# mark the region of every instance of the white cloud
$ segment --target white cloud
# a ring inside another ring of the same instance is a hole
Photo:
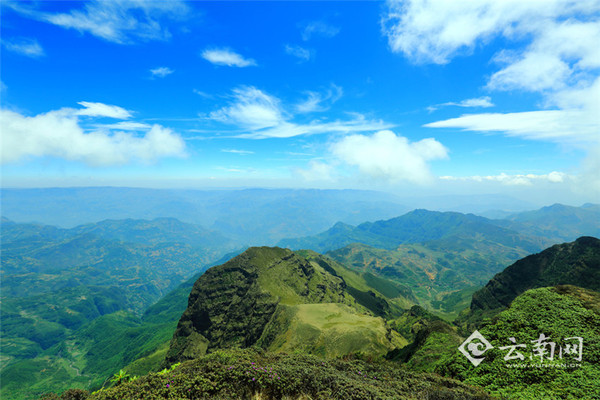
[[[484,96],[484,97],[468,99],[457,102],[448,102],[439,105],[444,106],[456,106],[469,108],[473,107],[477,107],[486,108],[492,107],[495,105],[491,102],[491,98],[488,96]]]
[[[597,71],[600,66],[600,33],[600,2],[588,0],[551,0],[547,1],[491,0],[453,2],[441,0],[425,1],[388,1],[388,14],[383,19],[383,28],[393,51],[401,52],[414,62],[448,63],[451,58],[500,36],[513,48],[501,50],[492,59],[501,67],[489,77],[486,87],[490,90],[516,90],[540,93],[544,100],[542,110],[516,113],[471,114],[427,124],[426,127],[446,127],[485,132],[497,132],[529,139],[584,145],[599,142],[600,120],[598,115],[600,92],[600,78]]]
[[[46,54],[43,49],[36,39],[26,38],[16,38],[18,39],[6,40],[2,40],[2,44],[7,50],[24,55],[29,57],[36,58],[42,57]]]
[[[176,0],[166,2],[134,0],[119,0],[103,1],[97,0],[83,3],[83,7],[73,9],[66,13],[58,13],[46,12],[30,7],[23,6],[17,3],[7,3],[10,7],[26,16],[69,29],[75,29],[82,33],[86,32],[108,41],[121,44],[132,43],[138,40],[162,40],[170,38],[170,32],[160,24],[162,19],[179,19],[185,16],[189,10],[184,1]]]
[[[529,186],[535,183],[541,182],[558,183],[562,183],[571,178],[570,176],[562,172],[553,171],[547,174],[515,174],[511,175],[504,173],[498,175],[478,176],[457,177],[451,176],[442,176],[438,179],[449,181],[461,181],[484,182],[498,182],[505,185],[518,186]]]
[[[300,46],[286,44],[285,47],[285,52],[289,55],[291,55],[300,59],[301,60],[306,61],[310,60],[311,56],[311,51]]]
[[[330,87],[325,93],[321,93],[310,91],[306,91],[307,99],[296,105],[296,111],[300,113],[320,112],[327,111],[331,105],[341,98],[343,94],[342,88],[332,83]]]
[[[369,136],[355,134],[347,136],[332,145],[331,150],[333,155],[345,163],[357,167],[360,172],[373,178],[388,180],[393,182],[406,181],[421,184],[432,182],[432,177],[427,162],[432,160],[448,158],[448,150],[439,142],[432,138],[423,139],[417,142],[411,142],[406,138],[395,134],[391,131],[385,130]]]
[[[265,130],[239,135],[239,138],[255,139],[278,138],[285,138],[297,136],[330,133],[350,133],[357,132],[374,131],[393,127],[393,125],[385,123],[381,121],[371,121],[367,120],[362,116],[356,116],[355,118],[345,121],[337,121],[325,123],[317,122],[306,124],[299,124],[284,122],[277,126]]]
[[[382,27],[392,51],[404,53],[409,59],[419,63],[431,62],[441,64],[446,63],[453,57],[459,54],[471,51],[477,44],[486,42],[499,35],[512,39],[521,39],[531,34],[537,35],[554,27],[548,23],[557,20],[563,20],[583,14],[588,14],[600,10],[600,4],[594,0],[559,0],[537,1],[505,0],[501,1],[491,0],[466,1],[430,0],[429,1],[411,0],[405,1],[391,0],[387,2],[388,9],[382,20]],[[570,46],[562,42],[556,46]]]
[[[81,102],[85,109],[64,108],[29,117],[9,110],[0,110],[0,121],[2,145],[1,158],[2,163],[17,162],[28,157],[56,157],[74,161],[80,161],[92,166],[101,166],[120,165],[135,161],[150,162],[163,157],[185,155],[185,144],[181,137],[170,130],[159,125],[153,125],[147,129],[143,136],[124,132],[134,127],[132,122],[127,122],[113,131],[114,125],[97,125],[91,130],[81,127],[79,116],[97,117],[126,118],[130,114],[120,107],[104,105],[100,103]],[[142,127],[138,125],[135,130]]]
[[[500,132],[508,136],[517,137],[532,140],[538,140],[575,145],[584,145],[600,141],[598,118],[588,112],[577,110],[545,110],[539,111],[512,113],[491,113],[463,115],[459,117],[427,124],[424,127],[441,128],[460,128],[468,131],[485,132]]]
[[[311,40],[310,39],[315,36],[319,36],[329,38],[336,36],[340,32],[340,28],[330,25],[322,21],[314,21],[305,25],[302,31],[302,39],[305,41]]]
[[[600,20],[592,21],[582,21],[571,18],[565,21],[550,20],[539,26],[533,26],[531,32],[533,38],[530,44],[524,49],[506,57],[502,52],[495,58],[500,64],[507,64],[504,68],[493,74],[488,83],[489,88],[495,90],[511,90],[516,89],[530,91],[561,90],[571,85],[575,82],[585,81],[593,69],[600,67],[600,47],[598,43],[600,39]],[[600,6],[595,10],[600,11]]]
[[[158,68],[150,69],[150,74],[151,72],[152,76],[162,78],[175,72],[171,69],[167,67],[156,67]]]
[[[222,149],[221,152],[231,153],[235,154],[244,155],[254,154],[254,152],[253,151],[234,149]]]
[[[434,111],[441,107],[450,106],[455,106],[467,108],[485,108],[494,107],[494,105],[491,101],[491,98],[488,96],[478,98],[466,99],[459,102],[448,102],[439,104],[432,106],[426,107],[430,112]]]
[[[95,117],[105,117],[117,119],[127,119],[131,117],[131,113],[123,108],[118,106],[104,104],[102,103],[81,101],[81,102],[76,103],[86,108],[75,111],[77,115]]]
[[[226,48],[220,49],[208,49],[203,51],[201,55],[204,59],[216,65],[240,67],[257,66],[255,60],[251,59],[247,59],[235,52],[231,50]]]
[[[227,124],[234,125],[247,132],[236,135],[236,137],[250,139],[285,138],[303,135],[308,135],[328,133],[349,133],[387,129],[393,126],[380,121],[367,120],[361,114],[354,114],[352,119],[341,121],[323,122],[317,120],[309,123],[301,124],[291,122],[293,115],[285,111],[279,99],[254,87],[241,87],[233,90],[233,100],[229,105],[209,114],[210,119]]]
[[[209,114],[212,119],[227,123],[234,124],[250,130],[258,130],[279,125],[284,122],[278,99],[265,93],[260,90],[253,87],[241,87],[233,90],[234,103],[229,107],[225,107]]]

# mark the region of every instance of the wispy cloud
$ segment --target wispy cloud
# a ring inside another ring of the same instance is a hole
[[[320,37],[330,38],[336,36],[340,32],[340,28],[329,24],[325,22],[321,21],[313,21],[304,25],[302,32],[302,38],[305,42],[316,36],[322,36]]]
[[[343,91],[341,87],[331,84],[330,88],[323,93],[307,91],[307,99],[296,105],[296,111],[300,113],[321,112],[326,111],[330,108],[332,104],[339,100],[343,96]]]
[[[151,73],[153,77],[163,78],[173,73],[174,71],[168,67],[158,67],[156,68],[150,69],[150,73]]]
[[[156,124],[151,126],[130,121],[125,121],[115,124],[94,124],[92,129],[84,129],[79,117],[125,119],[131,116],[130,112],[118,106],[92,102],[80,102],[84,109],[63,108],[32,116],[25,116],[14,111],[0,110],[0,128],[2,142],[1,159],[2,163],[17,162],[28,157],[56,157],[73,161],[79,161],[91,166],[103,166],[120,165],[136,161],[151,162],[160,158],[173,156],[180,157],[185,155],[185,144],[181,137],[169,129]],[[138,131],[145,131],[143,136],[139,136]],[[134,135],[125,131],[136,131]]]
[[[291,55],[298,58],[301,61],[307,61],[311,59],[311,51],[307,49],[300,46],[286,44],[285,46],[285,50],[286,54]]]
[[[94,117],[104,117],[118,119],[127,119],[132,116],[131,112],[121,107],[113,105],[108,105],[103,103],[82,101],[77,103],[85,108],[74,111],[76,115]]]
[[[233,125],[245,132],[237,135],[235,137],[250,139],[281,138],[328,133],[346,133],[372,131],[387,129],[393,126],[382,121],[367,120],[363,115],[353,113],[353,118],[346,120],[338,120],[330,122],[325,122],[317,120],[309,123],[293,123],[294,114],[285,110],[279,99],[256,88],[244,86],[233,90],[232,100],[229,105],[209,114],[209,118],[229,125]]]
[[[9,51],[14,52],[28,57],[37,58],[45,56],[45,53],[43,49],[36,39],[28,38],[15,38],[11,39],[2,39],[2,45]]]
[[[562,172],[553,171],[547,174],[510,174],[502,173],[498,175],[476,176],[457,177],[451,176],[442,176],[438,179],[449,181],[460,181],[483,182],[498,182],[505,185],[518,186],[529,186],[537,182],[562,183],[567,180],[573,178]]]
[[[242,67],[255,66],[258,64],[252,59],[247,59],[230,49],[224,48],[219,49],[206,49],[201,53],[201,57],[210,62],[216,65],[235,67]]]
[[[101,130],[112,130],[133,131],[145,131],[151,129],[152,125],[147,124],[138,122],[130,121],[122,121],[117,123],[111,124],[96,124],[95,127]]]
[[[161,24],[162,20],[169,19],[180,19],[188,15],[189,9],[184,1],[178,0],[161,2],[155,1],[142,1],[120,0],[102,1],[96,0],[83,3],[71,3],[84,6],[66,12],[58,13],[48,12],[14,2],[6,3],[9,7],[27,17],[46,22],[68,29],[74,29],[83,33],[87,33],[108,41],[121,44],[129,44],[137,41],[160,40],[168,39],[171,35],[168,29]]]
[[[210,99],[214,97],[214,96],[210,94],[203,91],[197,89],[193,89],[193,92],[198,95],[205,98]]]
[[[497,113],[469,114],[458,117],[426,124],[425,127],[440,128],[456,128],[468,131],[483,132],[496,132],[513,137],[519,137],[530,140],[538,140],[575,145],[584,145],[592,143],[598,144],[600,140],[598,133],[600,129],[598,118],[593,114],[586,111],[576,110],[543,110],[537,111],[510,113]]]
[[[254,154],[254,152],[253,151],[234,149],[222,149],[221,152],[231,153],[235,154],[244,155]]]
[[[491,102],[491,98],[488,96],[484,96],[484,97],[468,99],[457,102],[448,102],[439,104],[432,106],[426,107],[430,111],[434,111],[441,107],[452,106],[467,108],[487,108],[492,107],[495,105]]]
[[[283,114],[280,108],[280,103],[279,99],[269,95],[254,87],[241,87],[233,90],[233,98],[234,100],[230,106],[222,108],[214,112],[210,113],[210,118],[222,122],[236,125],[244,129],[255,130],[259,130],[280,125],[284,122]]]

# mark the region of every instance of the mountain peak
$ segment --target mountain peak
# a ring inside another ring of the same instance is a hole
[[[167,362],[174,362],[194,358],[214,349],[230,347],[245,348],[257,343],[280,305],[292,306],[301,304],[330,303],[352,304],[351,298],[344,292],[345,284],[343,280],[317,268],[305,259],[290,250],[276,247],[251,247],[241,254],[222,265],[211,268],[196,281],[189,296],[188,305],[180,320],[167,355]]]

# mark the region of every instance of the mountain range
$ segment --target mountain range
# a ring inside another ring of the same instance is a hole
[[[519,280],[496,280],[496,285],[505,285],[505,292],[519,282],[524,289],[494,319],[479,326],[479,334],[493,344],[478,367],[457,350],[465,339],[457,328],[417,306],[384,318],[361,304],[348,289],[350,285],[341,275],[357,278],[357,273],[313,252],[297,253],[281,248],[252,248],[222,265],[211,268],[196,280],[189,295],[188,306],[178,323],[163,364],[169,368],[91,395],[89,399],[197,397],[250,398],[258,393],[265,398],[374,398],[414,399],[419,398],[441,398],[486,399],[488,395],[475,388],[480,387],[490,394],[510,398],[594,398],[600,395],[600,371],[597,361],[600,356],[600,292],[572,285],[598,285],[599,255],[598,238],[583,237],[574,242],[557,245],[515,263],[500,275],[513,276],[524,269],[539,272],[526,274]],[[549,339],[562,353],[536,353],[535,347],[529,346],[530,362],[535,365],[537,357],[555,368],[510,368],[518,363],[506,358],[503,344],[536,342],[537,337]],[[540,276],[561,276],[566,285],[542,287],[550,283]],[[565,352],[573,339],[581,340],[585,350]],[[363,361],[384,356],[392,361],[369,364]],[[575,363],[579,353],[582,357],[577,367],[560,367],[564,362]],[[387,298],[372,288],[378,302],[388,302]],[[429,390],[423,391],[422,383],[439,375],[445,376],[428,382]],[[344,356],[347,361],[333,361],[335,356]],[[463,387],[455,379],[474,386]],[[400,378],[394,371],[406,371]],[[398,387],[398,378],[406,384]],[[578,266],[577,274],[572,271],[574,265]],[[323,388],[336,388],[333,393]]]
[[[440,363],[444,349],[456,348],[469,327],[493,325],[494,317],[526,290],[548,285],[571,284],[597,291],[597,239],[585,237],[573,242],[550,247],[561,235],[588,234],[600,225],[597,206],[569,207],[557,205],[526,214],[517,214],[503,220],[492,220],[470,214],[416,210],[400,217],[352,226],[340,223],[321,235],[322,242],[306,236],[296,242],[339,245],[323,255],[313,250],[255,247],[242,252],[238,239],[229,239],[219,232],[172,218],[107,220],[66,229],[39,224],[21,224],[2,218],[2,398],[32,399],[44,391],[61,391],[68,387],[97,388],[121,368],[138,375],[182,362],[193,362],[236,347],[248,352],[259,347],[269,354],[304,352],[327,360],[336,357],[388,358],[414,369],[451,375]],[[478,301],[494,312],[480,319]],[[559,235],[557,225],[571,221],[569,229]],[[502,308],[492,306],[493,299],[502,300]],[[454,324],[448,323],[471,303]],[[538,271],[519,275],[513,271]],[[521,258],[500,275],[493,276]],[[525,277],[538,276],[530,284]]]

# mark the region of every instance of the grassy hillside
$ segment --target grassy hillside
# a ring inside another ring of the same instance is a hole
[[[257,345],[269,350],[286,351],[294,349],[308,351],[323,355],[334,356],[357,352],[380,355],[407,342],[401,336],[390,329],[382,318],[377,317],[350,294],[346,283],[323,259],[310,261],[286,249],[261,247],[250,249],[222,265],[210,269],[197,280],[190,294],[188,307],[182,316],[175,331],[166,360],[168,364],[199,357],[209,352],[224,348],[245,348]],[[384,297],[373,292],[373,298],[377,298],[391,310]]]

